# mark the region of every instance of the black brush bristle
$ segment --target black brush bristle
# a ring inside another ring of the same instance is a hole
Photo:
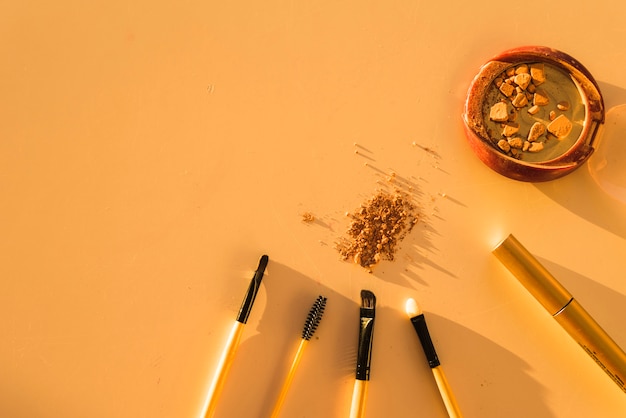
[[[327,298],[320,295],[316,300],[313,305],[309,313],[304,326],[302,334],[302,339],[310,340],[317,328],[321,320],[326,304]]]
[[[373,292],[372,292],[368,290],[361,290],[361,295],[362,303],[361,307],[367,309],[375,309],[376,302],[376,298]]]

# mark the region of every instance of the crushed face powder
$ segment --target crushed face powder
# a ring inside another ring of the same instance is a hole
[[[306,212],[302,214],[302,221],[306,223],[311,223],[315,221],[315,216],[310,212]]]
[[[418,221],[418,215],[416,207],[411,201],[409,195],[397,190],[393,193],[381,190],[373,197],[362,204],[359,209],[348,215],[352,220],[345,237],[338,242],[336,247],[343,260],[350,260],[363,267],[370,269],[382,260],[393,260],[399,243],[412,229]]]

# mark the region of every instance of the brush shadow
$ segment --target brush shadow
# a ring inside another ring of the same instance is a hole
[[[530,375],[531,368],[524,360],[485,337],[455,322],[436,314],[425,312],[430,332],[450,385],[464,416],[487,418],[525,418],[532,416],[547,418],[556,418],[545,401],[547,394],[543,386]],[[404,312],[384,307],[377,310],[377,319],[367,412],[368,416],[379,417],[388,416],[392,417],[411,416],[419,409],[419,416],[434,418],[448,418],[446,410],[416,333]]]
[[[626,205],[615,200],[600,188],[589,171],[588,163],[585,163],[585,167],[581,167],[572,173],[562,178],[544,183],[535,183],[534,186],[541,192],[561,206],[592,223],[622,238],[626,238]],[[626,89],[606,83],[599,83],[604,97],[607,111],[616,106],[626,104]],[[603,138],[599,138],[598,148],[602,146]],[[621,140],[619,137],[611,140]]]
[[[344,296],[279,262],[271,260],[261,292],[265,294],[266,302],[264,309],[252,312],[248,326],[227,380],[215,416],[221,418],[238,416],[252,418],[269,416],[296,351],[305,319],[314,300],[320,293],[328,298],[326,310],[318,329],[305,350],[282,409],[281,416],[306,418],[345,416],[349,414],[355,370],[360,304]],[[543,418],[554,418],[544,401],[544,389],[529,373],[529,366],[517,356],[476,332],[440,316],[427,313],[428,322],[448,377],[465,415],[489,418],[539,416]],[[411,417],[419,406],[420,415],[432,418],[446,418],[447,414],[416,335],[405,313],[398,308],[386,306],[379,296],[374,331],[371,377],[367,402],[367,416]],[[454,344],[442,344],[440,336],[447,336],[453,336]]]
[[[275,260],[271,260],[262,287],[266,300],[265,308],[261,313],[253,311],[245,333],[232,366],[214,417],[269,417],[285,379],[301,338],[302,329],[310,309],[317,296],[322,295],[328,298],[324,314],[317,330],[304,351],[299,365],[281,411],[281,417],[304,416],[308,417],[335,416],[351,395],[338,390],[347,382],[353,380],[358,334],[358,304],[323,285]]]

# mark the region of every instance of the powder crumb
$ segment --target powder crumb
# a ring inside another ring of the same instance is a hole
[[[344,261],[351,260],[355,263],[369,270],[382,260],[393,260],[399,243],[412,229],[418,221],[417,209],[411,201],[409,196],[399,191],[392,194],[385,191],[380,191],[373,197],[361,205],[359,209],[350,214],[352,220],[345,237],[338,242],[336,247]]]
[[[315,221],[315,217],[312,213],[308,212],[306,212],[302,214],[302,221],[306,223],[310,223]]]

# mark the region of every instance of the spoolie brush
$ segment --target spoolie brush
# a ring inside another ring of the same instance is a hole
[[[306,319],[302,333],[302,337],[299,346],[281,390],[271,415],[271,418],[276,418],[278,415],[286,396],[288,390],[294,377],[295,371],[301,359],[305,347],[311,339],[321,320],[325,307],[327,299],[326,297],[320,295],[314,303]]]

